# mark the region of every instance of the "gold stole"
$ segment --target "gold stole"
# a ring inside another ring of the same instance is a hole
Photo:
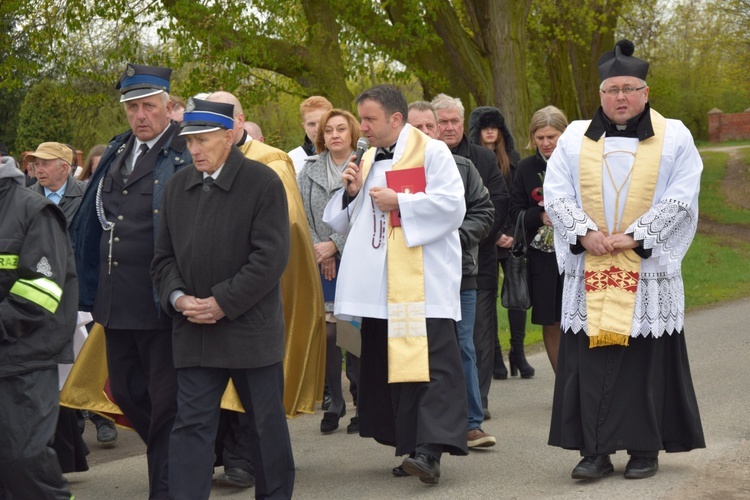
[[[389,235],[387,245],[388,307],[388,383],[419,382],[426,382],[430,380],[425,308],[425,288],[423,254],[421,246],[407,248],[402,227],[389,227]],[[391,166],[393,171],[418,167],[424,167],[425,149],[430,137],[423,134],[416,128],[412,128],[407,139],[406,148],[401,158]],[[363,179],[366,179],[373,162],[376,148],[372,148],[363,158]]]
[[[591,348],[610,345],[628,345],[635,306],[635,300],[639,279],[641,259],[631,248],[615,255],[594,256],[586,252],[584,260],[588,334]],[[626,228],[651,207],[658,177],[666,125],[666,120],[655,111],[650,110],[655,136],[639,142],[632,170],[632,175],[620,227]],[[607,228],[604,212],[603,183],[611,181],[604,173],[604,138],[594,141],[584,136],[580,156],[580,189],[583,211],[601,228]]]

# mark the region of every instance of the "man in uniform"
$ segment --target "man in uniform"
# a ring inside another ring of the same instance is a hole
[[[609,455],[624,449],[630,456],[623,475],[630,479],[647,478],[657,473],[659,451],[677,452],[706,447],[687,357],[684,329],[684,290],[679,267],[696,231],[702,162],[688,129],[679,121],[666,119],[649,107],[646,79],[649,63],[633,56],[634,44],[624,39],[598,60],[601,106],[591,121],[573,121],[559,139],[548,165],[544,184],[545,210],[554,224],[559,271],[564,273],[562,330],[549,440],[549,445],[578,450],[583,457],[571,473],[574,479],[596,479],[614,472]]]
[[[440,457],[444,451],[458,455],[467,455],[466,425],[467,419],[466,391],[455,327],[460,315],[461,249],[458,231],[465,214],[464,189],[456,164],[446,145],[429,137],[406,123],[407,104],[402,92],[390,85],[378,85],[363,92],[356,100],[362,131],[373,147],[364,156],[360,165],[349,163],[342,176],[345,187],[332,196],[322,217],[335,231],[348,234],[338,277],[334,314],[340,319],[362,318],[361,372],[359,385],[360,435],[396,447],[396,455],[411,455],[402,462],[403,469],[426,483],[437,484],[440,476]],[[398,187],[423,184],[425,188],[412,193]]]
[[[128,64],[117,85],[131,129],[113,139],[107,147],[85,193],[81,206],[71,225],[71,235],[74,245],[81,289],[80,308],[85,311],[93,310],[94,320],[105,328],[110,388],[117,404],[147,446],[151,498],[168,498],[167,466],[169,437],[176,410],[176,376],[172,360],[171,321],[159,304],[149,273],[160,212],[161,197],[164,187],[175,172],[192,160],[180,135],[178,125],[170,121],[171,103],[169,99],[170,69],[157,67]]]
[[[0,498],[35,499],[72,499],[54,450],[50,446],[56,427],[59,406],[58,363],[71,363],[73,359],[72,340],[76,322],[78,291],[74,260],[63,214],[53,203],[24,188],[24,176],[10,157],[0,159],[0,297],[0,425]]]

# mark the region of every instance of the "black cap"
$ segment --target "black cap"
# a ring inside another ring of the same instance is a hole
[[[608,78],[620,76],[631,76],[645,81],[650,63],[632,56],[635,48],[633,42],[626,40],[620,40],[615,45],[614,50],[604,53],[597,62],[600,79],[602,82]]]
[[[119,102],[125,102],[131,100],[150,96],[163,92],[169,92],[170,88],[170,81],[172,70],[167,68],[152,66],[140,65],[128,63],[127,66],[115,88],[120,90],[122,95]]]
[[[234,105],[220,102],[215,102],[194,98],[190,98],[187,103],[185,111],[183,116],[183,120],[180,125],[181,130],[180,135],[184,135],[209,132],[215,131],[221,129],[231,130],[234,126]]]

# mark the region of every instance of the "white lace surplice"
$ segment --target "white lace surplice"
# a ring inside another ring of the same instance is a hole
[[[622,232],[632,235],[647,250],[651,251],[651,257],[642,260],[631,333],[631,337],[651,335],[658,338],[665,332],[682,331],[684,324],[684,292],[681,274],[681,262],[687,251],[697,228],[698,200],[702,162],[689,131],[679,120],[667,120],[663,151],[652,207]],[[600,228],[583,212],[579,187],[579,160],[582,140],[589,121],[577,121],[572,123],[558,141],[557,148],[549,160],[544,184],[545,208],[555,227],[555,244],[559,270],[565,273],[561,325],[563,330],[587,331],[586,303],[584,277],[584,252],[574,256],[570,249],[589,229],[607,231],[607,228]],[[612,227],[615,199],[615,192],[604,169],[602,186],[608,227]],[[637,151],[638,139],[611,137],[605,139],[605,152],[618,150]],[[620,196],[621,210],[630,187],[626,184]]]

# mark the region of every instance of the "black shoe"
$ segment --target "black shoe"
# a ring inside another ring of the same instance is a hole
[[[337,430],[339,426],[339,422],[340,418],[346,414],[346,409],[344,406],[339,414],[332,412],[325,412],[323,418],[321,422],[320,429],[321,433],[326,434],[332,433]]]
[[[222,474],[217,477],[217,483],[226,486],[241,488],[249,488],[255,485],[255,481],[253,475],[249,472],[237,467],[228,467]]]
[[[118,433],[114,423],[111,421],[104,419],[103,421],[97,420],[95,423],[97,430],[97,441],[100,447],[106,448],[114,446],[118,437]]]
[[[505,364],[503,361],[503,355],[496,351],[495,352],[495,359],[493,363],[492,372],[492,377],[496,380],[508,380],[508,370],[505,366]]]
[[[438,484],[440,475],[440,464],[436,459],[428,455],[420,453],[416,453],[414,457],[409,457],[404,460],[402,464],[404,471],[411,475],[416,476],[424,483],[431,484]]]
[[[407,477],[411,475],[411,474],[404,469],[402,465],[398,465],[400,466],[395,467],[391,470],[392,474],[396,477]]]
[[[597,479],[608,475],[614,472],[614,468],[611,462],[609,455],[599,455],[595,456],[587,456],[583,458],[573,470],[571,476],[574,479]]]
[[[658,470],[658,457],[651,457],[631,456],[626,466],[624,477],[628,479],[641,479],[654,476]]]
[[[350,424],[347,427],[347,434],[358,434],[359,432],[359,420],[357,416],[355,416],[350,420]]]

